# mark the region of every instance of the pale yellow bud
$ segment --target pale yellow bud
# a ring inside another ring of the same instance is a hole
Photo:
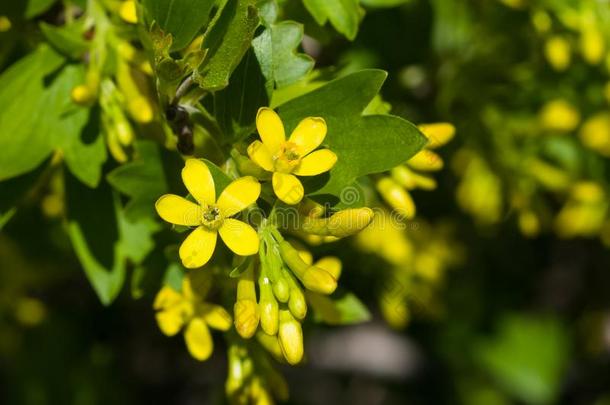
[[[84,84],[82,84],[75,87],[71,90],[71,98],[73,102],[79,105],[87,105],[91,104],[94,100],[95,96],[94,92],[90,88],[90,87]]]
[[[610,114],[603,112],[595,115],[586,120],[579,132],[579,136],[583,144],[587,147],[598,152],[604,156],[610,157]]]
[[[154,112],[150,102],[146,97],[135,97],[129,100],[127,106],[130,114],[136,122],[144,124],[150,123],[154,117]]]
[[[410,194],[390,177],[382,177],[377,183],[377,190],[386,202],[401,215],[407,219],[411,219],[415,216],[416,210],[415,204]]]
[[[138,22],[136,4],[135,0],[127,0],[122,2],[119,9],[119,14],[122,19],[126,22],[131,24],[135,24]]]
[[[540,122],[543,128],[554,131],[567,132],[573,131],[578,125],[580,121],[580,113],[578,109],[564,99],[556,99],[545,104],[542,109],[539,116]]]
[[[581,34],[580,43],[582,55],[586,62],[592,65],[596,65],[601,62],[605,54],[605,40],[601,32],[595,26],[587,26]]]
[[[532,23],[537,31],[540,33],[547,33],[551,29],[552,25],[552,21],[549,15],[545,11],[539,10],[534,12],[532,16]]]
[[[407,161],[407,165],[413,169],[423,171],[437,171],[443,169],[443,160],[439,155],[432,151],[427,149],[423,149],[416,154],[410,159]]]
[[[411,190],[419,188],[425,190],[432,190],[436,188],[437,184],[435,179],[429,176],[420,174],[413,171],[403,165],[400,165],[391,169],[390,173],[393,179],[401,186],[408,190]]]
[[[237,300],[234,306],[234,321],[235,327],[240,336],[246,339],[252,338],[258,326],[260,315],[259,308],[255,300],[248,299]]]
[[[571,62],[571,48],[569,42],[564,38],[560,36],[554,36],[546,40],[544,52],[547,60],[554,70],[559,71],[565,71],[569,66]]]
[[[303,335],[301,325],[293,316],[288,309],[280,309],[280,323],[278,336],[283,355],[288,363],[292,365],[298,364],[302,360],[304,352],[303,343]]]
[[[419,130],[428,138],[428,142],[426,148],[434,149],[438,147],[442,146],[449,142],[454,136],[456,131],[454,126],[449,123],[430,123],[428,124],[422,124],[418,125]]]

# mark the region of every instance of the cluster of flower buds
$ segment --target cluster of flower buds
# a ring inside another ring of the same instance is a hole
[[[416,207],[410,192],[415,189],[431,190],[437,187],[435,179],[426,173],[442,170],[444,164],[442,158],[432,150],[444,145],[452,139],[455,134],[455,127],[448,123],[435,123],[431,124],[423,124],[419,126],[420,131],[429,139],[425,148],[420,151],[406,162],[393,168],[389,173],[378,178],[376,184],[377,190],[385,202],[392,207],[395,211],[406,219],[412,219],[416,213]]]
[[[282,355],[289,364],[297,364],[302,360],[304,352],[303,347],[303,335],[300,322],[307,316],[307,292],[325,295],[332,294],[337,287],[337,282],[341,269],[341,263],[338,259],[330,257],[323,258],[312,264],[312,256],[304,250],[299,251],[291,243],[286,241],[272,226],[261,230],[261,244],[258,261],[250,260],[245,270],[239,277],[237,284],[237,295],[234,308],[235,328],[242,337],[248,339],[255,335],[260,326],[261,333],[277,339]]]
[[[153,91],[152,68],[143,51],[137,49],[129,43],[132,39],[137,37],[136,27],[137,19],[135,0],[127,0],[114,4],[105,5],[97,3],[86,11],[93,14],[86,20],[88,49],[84,56],[87,67],[84,82],[74,87],[71,92],[72,101],[77,104],[90,106],[98,101],[101,111],[101,119],[110,153],[117,162],[123,163],[128,160],[135,134],[135,126],[150,124],[158,114],[158,107],[153,101],[157,97]]]

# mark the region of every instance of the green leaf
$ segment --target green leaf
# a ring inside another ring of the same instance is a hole
[[[41,22],[40,27],[41,31],[51,46],[60,53],[72,59],[79,59],[89,50],[89,44],[83,37],[82,24],[77,23],[60,27]]]
[[[89,189],[80,185],[72,176],[66,176],[66,191],[68,207],[68,234],[78,258],[89,281],[103,304],[108,306],[119,293],[124,282],[128,260],[139,265],[154,245],[151,235],[159,229],[159,224],[149,217],[135,222],[127,220],[117,194],[104,184],[96,189]]]
[[[327,296],[320,294],[307,291],[307,299],[315,314],[316,320],[332,325],[345,325],[365,322],[371,319],[371,314],[363,303],[352,293],[346,293],[339,296]]]
[[[412,2],[412,0],[360,0],[361,4],[367,7],[374,8],[389,8],[398,6]]]
[[[202,28],[206,25],[209,20],[212,8],[217,0],[143,0],[143,5],[147,22],[150,23],[156,21],[160,28],[166,33],[170,33],[173,38],[171,50],[178,50],[187,46]]]
[[[269,100],[265,87],[265,79],[260,71],[260,67],[253,52],[249,51],[231,77],[231,81],[228,87],[214,94],[214,115],[221,130],[227,141],[232,142],[238,140],[251,133],[255,127],[255,120],[258,109],[269,104]]]
[[[356,36],[360,20],[363,14],[363,10],[359,7],[358,0],[303,0],[303,4],[319,25],[323,26],[328,20],[336,30],[350,40],[353,40]]]
[[[125,209],[127,217],[131,219],[135,219],[145,217],[156,216],[154,209],[155,202],[160,196],[168,191],[168,186],[164,170],[159,147],[154,141],[139,141],[135,143],[136,154],[136,158],[131,162],[120,166],[109,173],[106,177],[108,182],[112,185],[114,189],[130,197],[130,199]]]
[[[14,64],[0,76],[0,151],[0,181],[28,172],[40,164],[53,150],[53,146],[49,141],[49,130],[55,125],[69,90],[55,80],[52,74],[58,70],[64,62],[64,58],[46,46],[41,46],[35,51]]]
[[[263,33],[254,39],[252,44],[263,73],[268,82],[269,94],[276,87],[282,87],[294,83],[308,74],[312,69],[314,65],[313,59],[307,55],[296,51],[303,39],[303,25],[290,21],[286,21],[278,24],[272,24],[267,27]]]
[[[360,71],[332,81],[317,89],[280,106],[279,113],[284,122],[287,133],[291,132],[302,119],[311,116],[323,117],[327,121],[328,131],[324,144],[338,155],[338,161],[330,172],[310,179],[305,183],[308,194],[325,198],[335,196],[328,202],[337,203],[337,199],[350,190],[346,190],[357,178],[368,174],[386,171],[406,161],[424,146],[427,140],[413,124],[399,117],[388,115],[361,115],[363,111],[378,92],[386,76],[385,72],[373,69]]]
[[[38,15],[43,13],[49,9],[57,0],[27,0],[27,5],[24,16],[28,19],[35,17]]]
[[[201,88],[210,91],[216,91],[224,88],[228,85],[231,74],[238,65],[251,43],[255,30],[260,22],[254,0],[225,0],[222,7],[218,12],[218,19],[210,24],[211,28],[204,35],[202,49],[207,50],[207,58],[194,76],[195,80]]]
[[[217,199],[220,194],[232,181],[230,177],[228,177],[226,173],[213,163],[205,159],[201,159],[209,168],[215,183],[215,188]]]
[[[522,315],[506,317],[501,321],[499,333],[495,338],[477,342],[475,347],[477,358],[483,368],[503,386],[508,391],[526,403],[535,404],[544,404],[553,403],[558,394],[565,370],[569,344],[568,337],[564,328],[556,319]]]

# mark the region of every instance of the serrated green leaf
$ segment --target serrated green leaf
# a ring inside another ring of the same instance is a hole
[[[217,0],[142,0],[146,20],[149,24],[155,21],[164,32],[172,35],[173,40],[171,50],[178,50],[187,46],[202,28],[206,25],[209,20],[211,11]]]
[[[201,88],[210,91],[221,90],[227,86],[232,72],[239,64],[246,51],[250,46],[254,33],[259,23],[259,19],[254,0],[225,0],[223,7],[218,11],[219,15],[218,19],[210,24],[211,29],[205,33],[201,49],[207,50],[207,57],[195,75],[195,80]]]
[[[319,25],[323,26],[328,20],[336,30],[350,40],[352,40],[356,37],[360,20],[363,14],[363,12],[358,3],[358,0],[303,0],[303,4]]]
[[[253,52],[249,51],[231,77],[231,81],[228,87],[214,94],[214,115],[223,134],[228,142],[233,142],[252,132],[255,126],[255,120],[258,108],[270,104],[265,87],[265,80]]]
[[[155,202],[160,196],[168,191],[168,186],[162,163],[159,145],[152,141],[139,141],[135,143],[136,153],[136,157],[133,161],[116,168],[107,175],[107,179],[114,189],[130,197],[130,200],[125,208],[127,217],[133,219],[156,215],[154,211],[154,206]]]
[[[327,201],[336,204],[346,190],[357,178],[369,174],[382,172],[406,161],[425,145],[426,139],[415,126],[402,118],[390,115],[362,115],[363,111],[378,92],[386,76],[384,71],[371,69],[360,71],[332,81],[316,90],[294,99],[279,107],[279,113],[283,120],[288,135],[301,120],[310,116],[321,116],[327,121],[328,131],[324,144],[338,155],[338,161],[329,173],[309,179],[306,185],[306,191],[311,195],[322,197],[335,196]]]
[[[365,322],[371,319],[371,314],[364,304],[352,293],[346,293],[339,296],[327,296],[320,294],[307,291],[307,298],[308,302],[315,314],[315,318],[320,321],[330,325],[347,325]]]
[[[268,83],[267,87],[270,94],[275,87],[279,88],[294,83],[308,74],[314,66],[314,62],[312,58],[305,54],[296,52],[303,39],[303,29],[302,25],[291,21],[286,21],[278,24],[272,24],[268,26],[262,34],[255,38],[252,42],[255,53],[261,67],[262,72]]]

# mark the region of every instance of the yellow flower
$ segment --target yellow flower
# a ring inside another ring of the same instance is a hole
[[[551,131],[568,132],[572,131],[577,128],[580,122],[580,113],[578,109],[567,101],[563,99],[556,99],[548,102],[544,105],[539,114],[539,119],[543,128]]]
[[[182,171],[182,178],[186,187],[197,203],[192,202],[182,197],[171,194],[160,196],[155,205],[157,212],[165,221],[178,225],[196,227],[184,241],[180,247],[179,254],[184,266],[188,268],[197,268],[206,264],[213,254],[216,244],[218,233],[231,251],[240,256],[252,255],[258,252],[259,242],[257,232],[249,225],[231,217],[240,212],[257,200],[260,193],[260,185],[254,177],[243,177],[235,180],[227,186],[216,201],[215,187],[213,179],[209,169],[203,162],[197,159],[188,159]]]
[[[223,307],[205,302],[192,289],[189,277],[184,277],[182,284],[182,291],[178,292],[166,285],[158,293],[154,302],[154,309],[157,310],[156,319],[159,327],[165,336],[175,336],[185,325],[184,338],[189,352],[196,360],[205,361],[213,353],[213,343],[209,327],[219,330],[226,331],[230,328],[232,321],[231,317]]]
[[[571,62],[571,48],[569,42],[564,38],[560,36],[553,36],[546,41],[544,51],[547,60],[554,70],[559,71],[563,71],[567,69]]]
[[[256,126],[262,142],[257,140],[250,144],[248,148],[248,154],[251,160],[268,172],[272,172],[272,186],[277,197],[282,201],[291,205],[299,203],[302,199],[304,194],[304,189],[299,179],[295,176],[314,176],[329,171],[335,164],[337,160],[336,154],[327,149],[314,150],[320,146],[327,134],[327,127],[323,118],[317,117],[309,117],[302,120],[294,130],[287,141],[283,124],[279,116],[271,108],[260,108],[256,120]]]

